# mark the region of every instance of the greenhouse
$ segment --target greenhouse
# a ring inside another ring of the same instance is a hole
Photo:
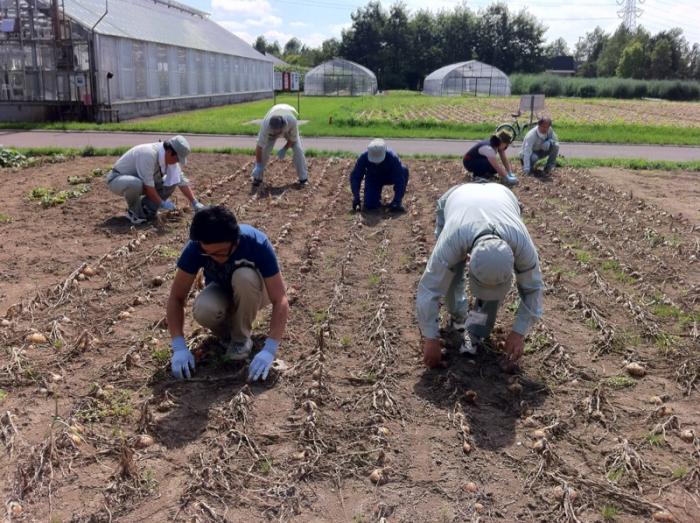
[[[372,95],[376,94],[378,85],[375,74],[364,66],[344,59],[335,58],[317,66],[309,71],[304,78],[304,95],[319,96],[353,96]]]
[[[170,0],[1,0],[3,12],[0,28],[0,121],[17,121],[60,119],[81,119],[107,121],[272,97],[273,66],[271,61],[242,40],[209,19],[208,14]]]
[[[511,88],[510,81],[507,75],[497,68],[474,60],[444,66],[425,77],[423,93],[432,96],[455,96],[465,94],[482,95],[507,96],[511,95]]]

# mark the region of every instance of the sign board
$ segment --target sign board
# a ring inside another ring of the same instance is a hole
[[[77,75],[72,76],[72,80],[75,86],[80,88],[85,87],[86,83],[86,79],[84,75],[80,74],[75,74]]]
[[[292,72],[291,74],[290,72],[290,91],[299,91],[300,89],[300,77],[301,77],[300,73],[296,72]]]
[[[279,71],[275,71],[274,74],[274,80],[273,87],[275,91],[280,91],[282,90],[283,80],[283,73]]]

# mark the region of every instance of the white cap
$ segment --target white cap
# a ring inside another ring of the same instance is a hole
[[[375,139],[370,142],[367,150],[368,152],[368,160],[372,163],[378,164],[384,161],[386,154],[386,142],[382,139]]]
[[[479,299],[486,301],[502,301],[510,289],[512,282],[514,267],[514,256],[511,248],[504,240],[492,235],[487,235],[477,241],[470,254],[469,273],[469,284],[472,295]]]

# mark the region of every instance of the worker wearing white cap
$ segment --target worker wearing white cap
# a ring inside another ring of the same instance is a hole
[[[360,210],[360,189],[364,177],[364,201],[363,205],[365,210],[378,209],[381,205],[381,198],[382,188],[387,185],[394,186],[394,196],[389,206],[389,210],[393,212],[404,212],[402,201],[407,186],[409,175],[408,168],[402,164],[397,154],[388,149],[383,139],[376,139],[371,141],[366,151],[359,156],[350,177],[351,191],[353,195],[353,210]]]
[[[196,199],[180,166],[185,165],[191,150],[189,143],[183,136],[178,135],[166,141],[139,145],[132,148],[119,158],[110,171],[105,175],[109,191],[124,197],[128,206],[127,217],[132,224],[141,224],[155,217],[159,209],[174,210],[176,205],[168,199],[177,186],[196,212],[206,207]]]
[[[293,161],[300,185],[304,185],[308,179],[308,171],[304,153],[301,143],[296,116],[297,112],[293,107],[287,104],[277,104],[269,110],[262,122],[257,141],[255,153],[255,166],[252,173],[252,182],[254,186],[261,185],[263,178],[263,174],[276,141],[280,137],[286,141],[284,146],[278,151],[277,155],[280,160],[284,159],[288,149],[292,149],[293,155]]]
[[[520,216],[519,204],[513,193],[502,184],[467,183],[452,188],[438,200],[436,233],[437,241],[417,289],[417,318],[423,338],[423,354],[425,363],[429,368],[441,365],[442,352],[440,340],[439,309],[442,298],[451,316],[450,328],[464,334],[460,353],[476,354],[476,344],[490,335],[499,308],[511,287],[514,271],[520,298],[520,302],[511,331],[506,340],[505,350],[512,362],[518,361],[523,352],[524,338],[530,328],[542,316],[543,283],[536,249]],[[469,287],[473,299],[471,310],[465,290],[465,269],[468,263]]]

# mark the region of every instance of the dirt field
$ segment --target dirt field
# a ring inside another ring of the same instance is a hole
[[[590,99],[547,98],[545,113],[558,122],[573,122],[591,124],[628,124],[681,126],[694,128],[700,126],[700,104],[693,102],[681,102],[636,100]],[[388,119],[422,120],[431,119],[463,123],[479,123],[487,121],[508,121],[512,119],[510,114],[518,108],[518,101],[511,98],[494,97],[464,98],[458,97],[445,104],[419,107],[408,105],[402,107],[396,106],[386,110],[375,109],[363,111],[358,115],[368,119]]]
[[[515,190],[524,205],[524,216],[540,254],[546,281],[545,318],[529,337],[519,373],[504,372],[498,351],[488,349],[472,359],[448,351],[449,368],[430,372],[422,366],[414,314],[414,292],[433,241],[435,199],[463,177],[458,161],[409,161],[411,177],[404,216],[351,214],[347,181],[351,160],[310,159],[311,187],[297,190],[288,164],[273,163],[262,190],[252,193],[248,181],[251,158],[198,154],[187,169],[203,201],[230,205],[241,221],[261,228],[276,246],[293,305],[278,372],[264,385],[246,386],[244,368],[222,363],[211,340],[186,320],[193,346],[203,349],[194,380],[178,384],[169,375],[169,337],[163,325],[164,305],[178,254],[187,237],[189,214],[171,215],[156,226],[131,228],[121,216],[123,204],[96,178],[88,193],[46,210],[26,195],[37,186],[67,189],[67,175],[85,175],[112,162],[110,158],[85,158],[66,163],[0,172],[1,247],[0,252],[0,324],[0,483],[7,521],[96,522],[119,521],[294,521],[302,522],[603,521],[700,521],[700,414],[698,410],[700,301],[700,229],[697,174],[639,175],[614,171],[562,171],[549,184],[528,178]],[[500,315],[493,347],[510,326],[517,299],[513,291]],[[263,314],[256,329],[256,347],[263,342],[268,317]],[[633,378],[625,368],[630,361],[642,365]],[[374,469],[383,470],[377,485],[369,478]],[[27,337],[39,332],[48,342]]]

